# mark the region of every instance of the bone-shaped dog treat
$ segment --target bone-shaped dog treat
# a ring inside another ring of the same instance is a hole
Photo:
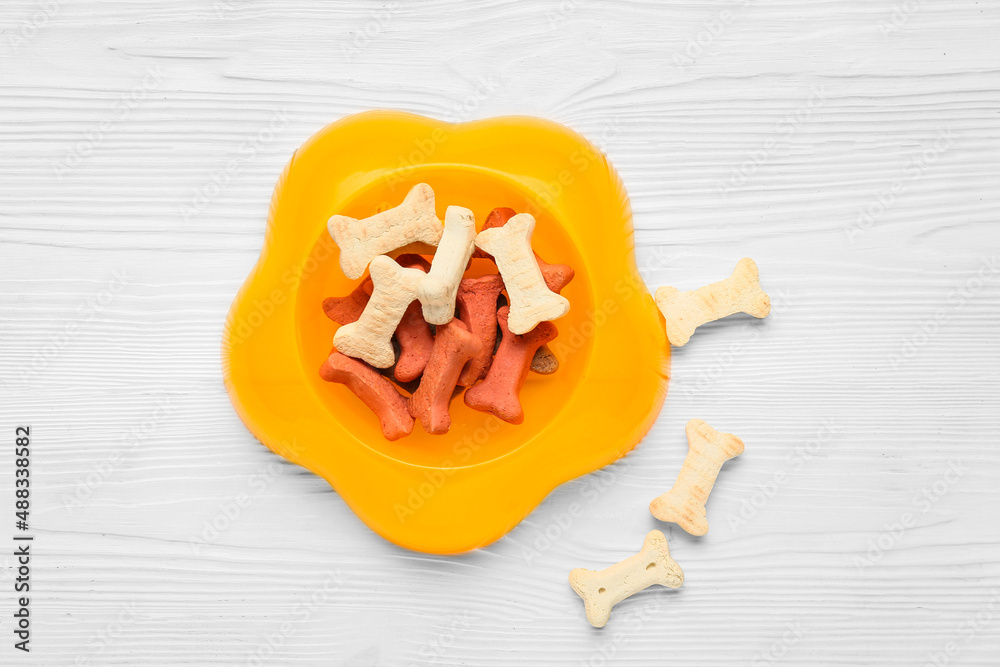
[[[575,274],[574,270],[570,266],[563,264],[549,264],[536,253],[534,254],[547,286],[552,291],[558,293],[571,281]],[[512,208],[495,208],[488,216],[483,226],[483,230],[491,229],[504,226],[516,213]],[[481,258],[494,259],[491,255],[477,248],[472,256]]]
[[[340,263],[343,273],[349,278],[355,279],[360,277],[373,258],[418,241],[437,246],[443,232],[442,222],[436,217],[434,193],[428,184],[417,184],[410,190],[400,205],[360,220],[341,215],[334,215],[328,219],[328,231],[340,250]]]
[[[423,318],[419,301],[413,301],[407,308],[395,332],[395,336],[400,348],[400,353],[393,370],[393,376],[402,383],[409,382],[418,379],[429,360],[434,338],[429,326]]]
[[[418,268],[426,272],[430,271],[431,263],[421,255],[413,253],[405,253],[397,256],[396,261],[399,265],[405,268]]]
[[[320,369],[320,376],[326,381],[344,384],[374,412],[378,418],[384,437],[390,441],[399,439],[411,433],[415,423],[407,408],[407,399],[401,395],[389,381],[365,363],[334,351],[322,365]]]
[[[650,503],[650,511],[658,520],[676,523],[688,533],[698,536],[708,533],[708,525],[705,505],[721,468],[724,462],[744,452],[744,443],[740,438],[728,433],[720,433],[700,419],[692,419],[687,423],[686,428],[689,450],[673,488]]]
[[[444,230],[427,276],[418,285],[418,297],[422,305],[424,319],[431,324],[444,325],[454,317],[457,291],[475,246],[476,229],[474,216],[470,210],[459,206],[449,206],[445,214]]]
[[[570,266],[563,264],[549,264],[536,253],[534,254],[547,286],[552,292],[559,293],[571,281],[575,274],[574,270]],[[544,375],[555,373],[559,366],[558,360],[546,344],[537,350],[530,369],[533,372]],[[501,227],[507,223],[510,218],[517,214],[512,208],[499,207],[492,210],[483,225],[483,230]],[[477,248],[473,256],[482,258],[493,259],[491,255]]]
[[[569,581],[572,587],[584,601],[588,621],[595,627],[603,627],[609,619],[612,607],[619,602],[642,590],[654,585],[677,588],[683,584],[684,576],[682,569],[670,556],[667,540],[662,532],[654,530],[647,534],[642,548],[639,553],[600,571],[577,568],[570,572]]]
[[[454,394],[460,372],[468,360],[480,350],[480,343],[461,320],[454,319],[447,324],[438,326],[430,359],[425,369],[418,388],[409,399],[408,407],[410,415],[420,420],[427,432],[433,434],[444,434],[449,430],[451,423],[449,406]]]
[[[487,217],[482,226],[482,230],[485,230],[503,226],[512,217],[517,214],[514,209],[505,207],[499,207],[493,209]],[[489,259],[493,260],[493,256],[477,247],[474,251],[473,257]]]
[[[558,293],[571,281],[575,274],[574,270],[570,266],[563,264],[549,264],[536,254],[536,258],[546,284],[551,291]],[[543,345],[536,352],[530,367],[531,371],[539,374],[546,375],[555,373],[559,367],[559,362],[557,358],[547,345]]]
[[[378,368],[387,368],[393,365],[395,358],[391,339],[407,308],[415,298],[417,283],[426,275],[422,270],[402,267],[389,257],[380,255],[372,259],[370,271],[374,287],[371,298],[358,320],[340,327],[335,333],[333,342],[339,352],[363,360]]]
[[[346,297],[327,297],[323,303],[323,310],[328,317],[335,322],[342,325],[356,321],[360,316],[368,302],[373,290],[372,280],[369,276]],[[397,263],[404,267],[411,268],[422,268],[426,273],[430,268],[430,263],[420,255],[414,254],[401,254],[396,259]]]
[[[468,278],[461,281],[457,301],[459,317],[471,332],[481,343],[480,351],[467,362],[459,377],[458,384],[462,386],[472,386],[485,375],[491,364],[496,341],[497,325],[497,305],[498,297],[504,286],[500,274],[490,274],[477,278]]]
[[[501,273],[510,301],[509,327],[514,334],[525,334],[534,329],[539,322],[554,320],[566,314],[570,307],[566,298],[551,291],[546,284],[531,248],[531,237],[535,224],[534,218],[529,214],[514,215],[504,226],[481,231],[476,238],[476,246],[492,255]]]
[[[575,274],[574,270],[569,265],[561,264],[550,264],[546,262],[536,254],[534,254],[547,287],[553,292],[558,293],[571,281]]]
[[[395,332],[395,336],[400,345],[400,354],[392,370],[393,376],[402,383],[408,383],[418,378],[427,362],[433,342],[433,336],[428,325],[422,317],[419,301],[413,300],[407,308]],[[324,300],[323,307],[325,314],[336,323],[343,325],[357,321],[370,299],[374,287],[369,276],[346,297],[331,297]],[[425,271],[430,270],[430,263],[419,254],[402,254],[395,259],[400,266],[408,268],[419,268]]]
[[[555,373],[559,367],[559,363],[558,359],[547,345],[543,345],[538,348],[533,356],[530,366],[530,371],[543,375],[549,375]]]
[[[419,300],[414,300],[408,306],[395,332],[395,336],[400,348],[400,353],[393,370],[393,376],[402,383],[412,382],[420,376],[429,360],[434,341],[430,327],[423,317]],[[420,255],[404,254],[396,258],[397,263],[406,268],[419,268],[424,271],[430,270],[430,263]]]
[[[509,307],[505,306],[496,313],[502,333],[501,342],[484,380],[467,391],[464,398],[466,405],[474,409],[490,413],[507,423],[518,424],[523,423],[524,415],[519,396],[535,352],[541,345],[554,339],[557,335],[557,328],[550,322],[541,322],[531,331],[522,335],[514,335],[509,328]]]
[[[742,312],[757,318],[764,318],[770,312],[770,298],[760,289],[758,268],[752,259],[746,258],[740,260],[731,276],[724,280],[687,292],[681,292],[674,287],[664,286],[655,291],[655,300],[666,321],[666,331],[669,342],[674,346],[682,346],[686,344],[697,327],[733,314]]]
[[[343,325],[356,321],[360,316],[369,300],[373,289],[372,281],[369,276],[349,294],[343,297],[329,297],[324,300],[322,306],[327,317],[338,324]]]

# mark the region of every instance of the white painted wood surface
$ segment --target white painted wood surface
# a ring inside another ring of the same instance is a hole
[[[7,0],[0,10],[0,325],[3,433],[12,446],[14,425],[31,424],[34,445],[32,653],[12,650],[12,452],[0,456],[0,664],[9,665],[815,665],[997,665],[1000,645],[1000,5],[969,0],[744,2],[554,1],[397,2]],[[392,547],[361,524],[322,480],[282,462],[254,441],[231,409],[220,378],[219,338],[228,305],[257,257],[273,182],[294,148],[327,122],[369,108],[397,108],[454,120],[514,113],[540,115],[567,124],[602,145],[624,178],[634,207],[638,259],[649,286],[693,287],[725,277],[740,256],[754,257],[777,308],[765,321],[736,318],[704,327],[674,358],[671,391],[655,429],[631,455],[614,466],[561,487],[505,540],[457,559],[419,555]],[[683,424],[694,416],[744,438],[748,451],[724,467],[709,504],[710,533],[699,540],[653,520],[646,504],[669,487],[686,453]],[[572,567],[600,569],[636,551],[652,526],[664,529],[687,580],[679,591],[649,590],[619,605],[604,630],[591,628],[566,578]],[[229,512],[232,527],[201,542],[205,525]]]

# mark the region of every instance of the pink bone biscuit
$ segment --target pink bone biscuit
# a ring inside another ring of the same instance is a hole
[[[407,408],[407,399],[399,393],[393,385],[374,368],[363,362],[334,351],[320,367],[320,377],[326,381],[343,384],[368,406],[379,419],[381,429],[385,438],[391,441],[410,435],[414,426],[414,421]]]
[[[519,399],[519,393],[525,380],[535,352],[540,346],[554,339],[558,333],[555,325],[547,321],[540,322],[534,329],[523,335],[514,335],[509,330],[507,322],[509,307],[505,306],[497,312],[498,321],[502,331],[502,338],[492,364],[484,380],[467,391],[465,395],[465,404],[471,408],[492,414],[508,423],[519,424],[523,422],[524,414]]]
[[[427,432],[433,434],[444,434],[450,429],[451,421],[449,410],[449,405],[455,391],[459,375],[466,362],[480,351],[481,343],[467,328],[461,320],[453,319],[448,324],[438,326],[430,359],[427,364],[419,386],[409,400],[408,407],[410,415],[420,420]]]
[[[394,377],[401,382],[409,382],[417,379],[423,371],[430,357],[434,339],[429,326],[423,318],[420,301],[414,300],[407,308],[395,332],[395,336],[400,348],[400,354],[394,369]],[[420,255],[404,254],[397,257],[397,263],[406,268],[419,268],[427,272],[431,264]]]
[[[459,317],[471,332],[481,343],[480,351],[467,362],[458,379],[458,384],[462,386],[471,386],[483,377],[489,369],[496,341],[497,327],[497,303],[498,297],[503,288],[503,281],[499,274],[491,274],[477,278],[468,278],[461,281],[457,298],[457,302]]]

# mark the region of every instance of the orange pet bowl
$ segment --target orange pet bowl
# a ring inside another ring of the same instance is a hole
[[[397,112],[370,112],[348,117],[321,130],[296,151],[275,187],[261,256],[230,308],[223,339],[224,382],[237,412],[250,431],[270,449],[325,478],[368,526],[391,542],[416,551],[451,554],[486,545],[505,535],[558,485],[615,461],[635,446],[655,420],[667,391],[669,351],[660,315],[634,264],[630,207],[623,186],[604,156],[581,136],[561,126],[534,118],[506,117],[455,125]],[[377,419],[346,387],[321,381],[317,369],[329,353],[336,326],[320,308],[324,297],[347,294],[360,282],[347,279],[339,268],[339,251],[328,235],[326,221],[334,213],[362,218],[399,203],[411,186],[425,181],[434,189],[439,218],[449,204],[471,208],[480,224],[494,207],[505,206],[536,216],[533,248],[549,262],[571,264],[577,275],[563,292],[572,305],[569,314],[555,322],[560,336],[550,345],[562,366],[550,376],[530,374],[520,395],[526,418],[517,426],[467,408],[459,396],[451,403],[452,429],[445,435],[427,435],[418,423],[411,436],[390,443],[382,436]]]

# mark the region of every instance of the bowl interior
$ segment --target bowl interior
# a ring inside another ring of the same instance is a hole
[[[411,186],[424,181],[435,190],[437,215],[441,220],[448,205],[461,205],[473,211],[479,227],[493,208],[505,206],[520,212],[532,212],[537,222],[532,243],[534,250],[548,262],[569,264],[575,271],[575,278],[562,292],[572,304],[569,314],[555,321],[563,345],[572,345],[573,353],[570,359],[562,359],[558,372],[548,376],[529,373],[520,396],[525,415],[524,423],[514,426],[465,406],[461,394],[453,398],[451,405],[452,428],[446,435],[428,435],[418,422],[411,435],[391,443],[382,436],[377,418],[344,386],[323,381],[317,371],[331,350],[336,325],[326,317],[321,308],[324,297],[348,295],[362,280],[349,280],[341,271],[336,250],[301,279],[295,297],[295,320],[299,340],[298,357],[310,387],[327,410],[329,418],[339,423],[364,445],[388,457],[408,464],[429,467],[455,467],[479,465],[499,458],[523,446],[544,431],[566,404],[573,391],[579,386],[590,360],[592,337],[563,338],[569,332],[578,331],[594,309],[591,285],[582,258],[566,230],[569,226],[531,192],[500,173],[459,164],[433,164],[410,169],[402,180],[380,179],[354,193],[342,207],[328,212],[363,218],[398,204]],[[491,262],[476,259],[468,275],[479,275],[497,270]],[[329,245],[325,230],[312,244]]]

